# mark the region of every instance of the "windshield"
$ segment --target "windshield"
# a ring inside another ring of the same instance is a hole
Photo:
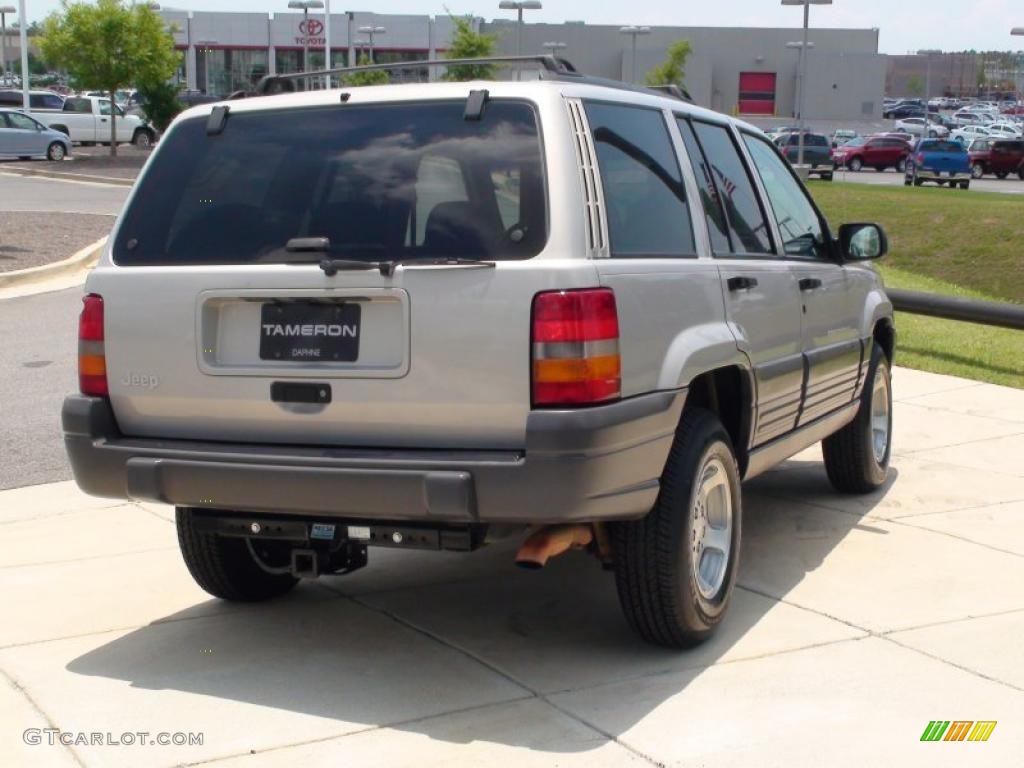
[[[862,146],[866,143],[866,139],[862,137],[856,137],[845,143],[843,146],[852,148]]]
[[[526,103],[496,100],[486,103],[481,120],[465,120],[465,100],[454,102],[326,107],[232,114],[220,135],[207,136],[205,116],[180,123],[164,138],[127,211],[114,246],[114,260],[121,265],[273,263],[318,260],[325,252],[333,257],[368,261],[441,257],[520,260],[536,255],[547,241],[546,207],[540,143],[534,109]],[[285,246],[293,238],[326,238],[330,243],[324,252],[289,253]]]

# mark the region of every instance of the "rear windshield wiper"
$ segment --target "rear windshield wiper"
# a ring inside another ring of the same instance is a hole
[[[492,268],[496,266],[496,262],[469,258],[455,257],[416,257],[412,258],[402,259],[391,262],[392,270],[399,265],[406,266],[472,266]]]

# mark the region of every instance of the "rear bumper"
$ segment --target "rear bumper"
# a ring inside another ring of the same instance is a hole
[[[327,446],[295,446],[133,438],[120,435],[108,400],[77,395],[66,398],[62,413],[65,444],[76,482],[87,494],[217,509],[361,519],[461,522],[539,523],[637,518],[646,514],[656,500],[660,479],[685,400],[685,390],[649,394],[609,405],[580,410],[532,411],[528,417],[526,447],[523,451],[459,451],[356,449]]]
[[[941,172],[918,168],[916,171],[916,175],[919,180],[926,181],[949,181],[958,182],[971,180],[972,176],[969,170],[952,174],[945,172]],[[912,177],[914,173],[912,169],[907,173]]]

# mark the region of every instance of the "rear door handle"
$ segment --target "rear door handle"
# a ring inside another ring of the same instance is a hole
[[[745,290],[748,290],[757,286],[759,281],[755,278],[744,276],[736,276],[728,279],[727,284],[729,291],[733,292]]]
[[[799,280],[799,287],[801,291],[808,291],[817,289],[822,286],[822,280],[815,278],[803,278]]]

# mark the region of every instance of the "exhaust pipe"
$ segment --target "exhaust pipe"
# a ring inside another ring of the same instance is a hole
[[[591,524],[563,524],[542,527],[531,534],[521,546],[516,554],[516,565],[529,569],[539,569],[544,567],[549,559],[565,552],[570,549],[581,549],[590,545],[595,538]]]

